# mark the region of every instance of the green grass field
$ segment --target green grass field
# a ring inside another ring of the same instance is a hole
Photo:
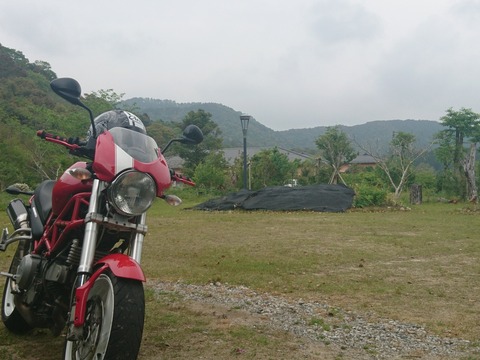
[[[255,290],[294,299],[324,302],[339,308],[365,314],[372,318],[385,318],[423,325],[432,334],[462,338],[477,341],[480,337],[480,243],[479,239],[480,215],[468,204],[423,204],[404,211],[396,209],[352,210],[345,213],[283,212],[206,212],[187,210],[196,200],[192,199],[180,208],[172,208],[160,201],[155,203],[148,216],[149,232],[144,244],[143,265],[146,276],[151,281],[168,281],[201,284],[216,282],[245,286]],[[255,349],[256,358],[267,358],[280,349],[294,353],[293,340],[283,333],[262,332],[251,328],[218,328],[203,311],[195,311],[190,308],[159,297],[146,284],[147,314],[141,358],[182,358],[189,347],[188,356],[208,358],[208,346],[225,346],[225,354],[235,357],[232,344],[238,342]],[[45,329],[22,338],[11,335],[0,328],[0,359],[58,359],[61,353],[62,338],[53,339]],[[10,260],[9,253],[0,255],[1,271],[7,271]],[[9,226],[6,215],[0,214],[0,226]]]

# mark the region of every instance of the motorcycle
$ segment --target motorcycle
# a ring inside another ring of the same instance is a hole
[[[21,190],[13,186],[6,189],[9,194],[31,196],[27,204],[18,197],[9,203],[6,211],[15,230],[10,235],[7,228],[3,229],[0,241],[0,251],[5,251],[11,244],[18,244],[8,272],[0,272],[6,279],[2,301],[1,319],[9,331],[19,334],[27,333],[34,328],[49,328],[56,337],[65,332],[64,359],[136,359],[140,348],[143,330],[145,307],[143,285],[145,276],[141,267],[142,248],[147,231],[146,213],[156,197],[162,198],[172,205],[178,205],[181,201],[177,196],[164,194],[173,181],[194,185],[192,181],[170,170],[163,155],[172,143],[197,144],[204,139],[200,129],[193,125],[187,126],[181,137],[172,139],[162,151],[145,131],[136,131],[127,126],[98,128],[91,110],[81,100],[81,86],[75,79],[59,78],[50,83],[52,90],[67,101],[88,110],[91,124],[89,142],[81,141],[77,138],[67,139],[41,131],[36,134],[44,140],[64,146],[72,154],[85,158],[89,161],[79,161],[68,168],[58,180],[44,180],[33,192]],[[130,123],[137,126],[143,126],[133,114],[125,112]]]

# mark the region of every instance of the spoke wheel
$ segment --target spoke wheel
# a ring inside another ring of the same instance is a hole
[[[136,359],[139,351],[143,329],[144,313],[144,299],[143,286],[141,282],[128,279],[117,278],[109,271],[99,276],[95,282],[88,296],[86,315],[82,341],[66,341],[64,360],[71,359],[83,360],[96,359]]]

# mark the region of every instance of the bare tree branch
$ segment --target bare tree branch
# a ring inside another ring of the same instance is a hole
[[[366,146],[356,142],[357,146],[364,152],[373,158],[386,175],[390,183],[394,190],[395,198],[399,197],[409,177],[409,171],[414,163],[428,151],[429,151],[436,141],[433,141],[425,148],[418,150],[414,149],[414,143],[415,139],[414,135],[400,132],[395,134],[390,145],[390,154],[381,155],[377,144],[377,148],[373,149],[370,145]],[[392,171],[392,161],[396,161],[400,168],[401,175],[399,180],[395,181]]]

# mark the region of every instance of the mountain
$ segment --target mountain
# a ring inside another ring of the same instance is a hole
[[[224,147],[234,147],[243,145],[243,137],[240,120],[242,113],[224,105],[213,103],[180,103],[170,100],[163,100],[144,98],[132,98],[123,102],[118,106],[134,107],[138,113],[146,113],[153,120],[162,120],[166,122],[180,122],[188,112],[201,109],[212,114],[212,120],[218,125],[222,132]],[[251,118],[248,129],[248,142],[249,146],[277,146],[279,139],[276,132]]]
[[[443,126],[439,122],[427,120],[385,120],[381,121],[374,121],[359,125],[349,126],[340,125],[341,130],[345,132],[352,140],[354,145],[359,144],[363,147],[370,146],[377,149],[386,149],[394,133],[399,132],[411,133],[415,135],[417,140],[416,146],[420,148],[428,146],[431,142],[435,134],[442,130]],[[302,144],[308,145],[308,148],[315,148],[315,140],[324,133],[327,127],[320,126],[308,129],[295,129],[279,132],[284,137],[289,141],[299,145]]]
[[[146,98],[134,98],[124,101],[125,105],[136,107],[139,112],[148,114],[151,120],[162,120],[168,122],[180,122],[188,112],[201,109],[212,114],[212,120],[217,123],[222,132],[222,136],[224,140],[224,147],[237,147],[242,145],[243,137],[240,122],[240,112],[221,104],[213,103],[180,103],[170,100],[162,100]],[[390,141],[394,132],[405,132],[414,134],[417,139],[417,147],[425,147],[430,143],[434,135],[442,129],[442,125],[436,121],[424,120],[385,120],[383,121],[373,121],[365,124],[352,126],[341,126],[341,129],[353,139],[363,146],[368,144],[377,146],[382,149],[386,147]],[[249,125],[247,136],[248,146],[258,146],[265,147],[276,146],[293,149],[316,150],[315,140],[324,133],[327,127],[323,126],[303,129],[294,129],[283,131],[275,131],[263,125],[252,118]]]

